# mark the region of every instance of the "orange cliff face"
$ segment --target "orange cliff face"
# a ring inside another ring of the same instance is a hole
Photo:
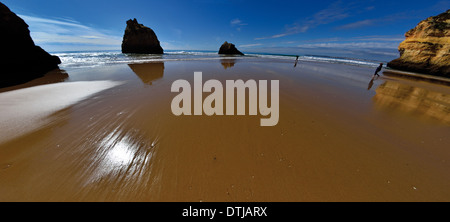
[[[406,39],[399,45],[400,58],[394,60],[388,63],[388,66],[395,69],[417,72],[441,76],[450,77],[450,10],[449,10],[439,15],[428,18],[422,21],[413,29],[412,29],[405,34]]]

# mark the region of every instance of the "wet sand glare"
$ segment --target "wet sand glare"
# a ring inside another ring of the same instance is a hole
[[[364,67],[310,62],[301,62],[294,68],[291,62],[265,59],[243,60],[236,59],[223,61],[175,61],[67,70],[69,78],[61,84],[82,84],[78,81],[102,81],[122,83],[97,88],[95,92],[38,117],[46,123],[35,128],[33,123],[23,123],[26,127],[0,141],[0,200],[5,201],[446,201],[450,200],[450,177],[447,173],[450,168],[449,136],[450,88],[442,85],[384,76],[374,81],[372,86],[368,88],[373,69]],[[170,108],[171,100],[177,94],[169,92],[172,82],[178,79],[186,79],[192,84],[194,71],[203,71],[203,80],[216,79],[220,81],[242,79],[268,80],[275,79],[280,81],[280,120],[274,127],[261,127],[259,123],[261,116],[174,116]],[[0,92],[2,106],[14,98],[5,94],[19,91]],[[53,93],[45,84],[43,92],[33,95],[38,99],[46,93]],[[2,111],[0,120],[9,120],[14,114]],[[26,117],[31,116],[38,111],[25,108]],[[2,125],[2,132],[11,132]]]

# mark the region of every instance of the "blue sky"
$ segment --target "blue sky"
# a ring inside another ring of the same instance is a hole
[[[404,33],[415,26],[423,19],[441,13],[450,8],[450,0],[408,1],[401,0],[355,1],[334,0],[326,1],[289,1],[277,0],[257,1],[235,0],[169,0],[159,1],[129,0],[125,1],[113,0],[83,0],[71,1],[49,0],[42,1],[32,0],[7,0],[2,2],[26,21],[29,26],[34,41],[48,51],[68,51],[114,49],[119,50],[127,20],[134,18],[155,31],[162,45],[165,50],[217,50],[224,41],[233,42],[241,51],[248,52],[299,53],[334,49],[337,53],[341,50],[377,50],[381,53],[396,53],[397,46],[404,38]]]

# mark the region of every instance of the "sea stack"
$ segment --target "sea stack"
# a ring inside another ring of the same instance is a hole
[[[135,53],[156,54],[163,54],[163,50],[157,37],[154,31],[150,28],[138,23],[135,17],[133,20],[128,20],[123,39],[122,46],[122,53]]]
[[[398,49],[400,53],[400,58],[394,60],[388,63],[388,67],[400,70],[416,72],[446,77],[450,77],[450,10],[438,15],[430,17],[422,21],[414,28],[408,31],[405,35],[406,39],[399,45]]]
[[[237,49],[234,44],[230,43],[229,43],[226,41],[225,41],[220,48],[218,54],[236,55],[245,55]]]
[[[57,56],[52,56],[40,47],[36,46],[30,35],[30,32],[26,23],[6,6],[2,3],[0,3],[0,31],[1,29],[0,42],[1,53],[0,60],[0,66],[2,70],[0,76],[0,88],[23,83],[42,76],[51,70],[56,69],[61,62]]]

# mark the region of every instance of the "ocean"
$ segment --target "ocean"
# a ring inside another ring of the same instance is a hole
[[[63,69],[74,68],[78,68],[95,67],[105,65],[143,63],[147,62],[168,61],[199,60],[241,59],[250,59],[267,58],[295,62],[296,55],[267,54],[257,53],[249,53],[244,56],[230,56],[218,55],[217,52],[213,51],[166,50],[164,54],[160,55],[148,54],[124,54],[119,51],[98,51],[60,52],[50,53],[59,56],[62,62],[59,67]],[[345,64],[358,66],[377,67],[380,62],[386,63],[386,61],[380,60],[373,60],[352,58],[315,55],[299,55],[299,62],[304,61]]]

